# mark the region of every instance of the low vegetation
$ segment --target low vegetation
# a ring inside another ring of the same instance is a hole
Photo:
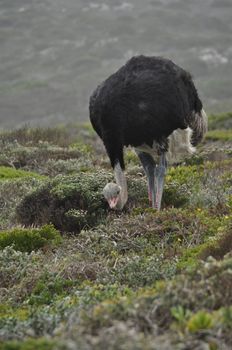
[[[208,132],[206,138],[209,140],[217,141],[218,140],[224,141],[228,141],[232,142],[232,131],[230,130],[212,130]]]
[[[40,228],[25,229],[21,228],[15,228],[10,230],[2,231],[0,233],[0,249],[4,249],[4,248],[9,246],[13,246],[15,250],[23,252],[31,252],[38,249],[42,248],[46,248],[50,245],[54,246],[61,242],[61,237],[58,231],[51,225],[47,225]]]
[[[18,170],[14,168],[4,166],[0,166],[0,181],[9,180],[19,178],[32,177],[37,178],[41,178],[43,177],[37,174],[38,173],[33,173],[28,171],[20,170]]]
[[[110,211],[102,195],[102,187],[114,178],[103,146],[88,124],[72,125],[46,129],[25,127],[18,130],[1,132],[0,139],[1,148],[0,167],[0,350],[15,350],[132,349],[160,350],[175,349],[230,349],[232,345],[232,189],[232,179],[231,112],[210,117],[208,135],[194,157],[186,159],[183,163],[169,168],[165,185],[162,211],[158,212],[148,207],[146,180],[143,171],[132,149],[127,150],[126,155],[129,200],[123,212]]]

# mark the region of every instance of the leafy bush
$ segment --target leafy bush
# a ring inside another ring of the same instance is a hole
[[[187,309],[185,309],[180,305],[176,306],[173,306],[171,309],[171,314],[172,316],[175,320],[175,326],[183,332],[184,331],[186,327],[187,321],[190,317],[191,316],[191,312]]]
[[[9,142],[13,142],[17,141],[20,145],[37,145],[40,141],[45,142],[43,141],[49,142],[53,144],[63,146],[67,146],[70,141],[70,136],[65,129],[60,127],[48,128],[43,128],[39,127],[35,128],[31,128],[26,125],[20,128],[10,131],[1,132],[0,137],[0,141],[5,142],[3,143]]]
[[[64,292],[68,290],[68,289],[75,285],[75,281],[62,279],[62,278],[53,274],[49,274],[48,272],[45,272],[39,279],[36,283],[32,291],[32,293],[28,301],[29,304],[34,305],[42,305],[51,304],[54,300],[57,295],[61,295],[66,293]]]
[[[173,181],[165,185],[165,187],[162,200],[162,206],[173,206],[177,208],[186,206],[189,203],[190,197],[191,192],[187,185],[183,184],[184,185],[181,185],[177,182]]]
[[[191,269],[199,264],[200,259],[205,260],[210,256],[216,259],[220,260],[228,253],[232,250],[231,235],[232,237],[231,224],[231,215],[226,215],[219,219],[214,218],[212,219],[205,217],[205,219],[201,218],[203,226],[204,224],[206,229],[207,226],[207,234],[200,240],[196,246],[192,246],[185,250],[182,250],[182,255],[179,260],[177,264],[178,268],[182,269],[184,268]],[[204,211],[201,216],[205,215]]]
[[[222,129],[227,129],[232,128],[232,113],[230,112],[226,113],[211,115],[209,117],[209,130]]]
[[[25,272],[27,271],[29,272],[34,260],[36,253],[32,252],[31,254],[25,253],[19,251],[15,251],[11,246],[7,246],[6,248],[0,251],[0,291],[4,291],[2,290],[8,288],[15,285],[25,276]],[[1,300],[3,299],[1,293]]]
[[[92,160],[88,157],[84,157],[84,156],[77,159],[68,159],[64,160],[62,159],[58,160],[50,159],[47,162],[43,163],[42,168],[40,171],[44,174],[49,175],[47,176],[53,177],[60,174],[67,175],[71,175],[75,174],[79,172],[83,172],[92,171],[93,167]]]
[[[208,133],[206,135],[206,139],[208,140],[217,141],[217,140],[224,141],[232,141],[232,129],[228,129],[224,130],[214,130],[208,131]]]
[[[161,286],[158,285],[150,289],[145,289],[129,297],[118,300],[109,300],[98,305],[90,312],[88,318],[83,317],[83,321],[86,325],[98,328],[102,327],[101,320],[108,326],[112,325],[112,319],[122,320],[126,319],[135,322],[136,329],[145,329],[149,331],[151,324],[155,324],[157,328],[168,329],[173,321],[173,317],[180,322],[181,327],[186,325],[192,332],[212,327],[211,316],[208,317],[209,310],[212,312],[224,307],[230,306],[232,301],[232,296],[230,292],[232,285],[231,270],[232,260],[229,255],[223,262],[217,262],[212,259],[203,263],[192,272],[179,275],[172,280],[164,282]],[[227,319],[230,324],[230,315],[227,313]],[[202,309],[206,311],[206,315],[201,313]],[[137,305],[133,309],[131,305]],[[207,290],[207,295],[204,291]],[[176,305],[179,305],[177,310]]]
[[[46,225],[40,228],[23,229],[25,228],[15,228],[11,230],[5,231],[0,232],[0,249],[3,249],[8,246],[13,245],[15,250],[18,250],[24,252],[30,252],[34,250],[37,250],[43,247],[51,246],[55,246],[61,242],[61,237],[58,231],[51,225]]]
[[[22,168],[26,170],[31,170],[39,172],[44,174],[46,169],[46,162],[50,160],[61,160],[78,159],[83,155],[78,149],[72,148],[66,148],[49,144],[48,142],[41,142],[34,146],[23,146],[17,143],[7,143],[2,145],[2,152],[0,156],[0,165],[10,165],[16,168]],[[45,170],[42,169],[45,165]]]
[[[101,277],[104,282],[109,281],[109,283],[119,283],[122,285],[126,285],[131,288],[137,288],[146,286],[154,284],[154,282],[163,279],[169,279],[175,275],[176,271],[176,266],[171,260],[165,264],[162,258],[156,255],[148,257],[132,256],[124,258],[120,257],[116,261],[115,267],[112,270],[110,275]]]
[[[214,240],[211,240],[203,245],[203,246],[200,250],[199,254],[199,258],[204,259],[205,259],[210,256],[211,256],[216,259],[222,259],[225,255],[231,251],[232,251],[232,225],[226,229],[225,227],[220,227],[220,230],[224,230],[221,233],[219,230],[218,236],[216,236]],[[230,219],[228,216],[228,220],[232,220],[232,216]]]
[[[6,180],[11,179],[28,177],[43,178],[43,177],[35,173],[29,172],[30,171],[17,170],[13,168],[2,166],[0,166],[0,180]]]
[[[31,191],[36,189],[44,180],[39,179],[34,177],[25,177],[21,178],[18,178],[4,181],[0,181],[0,229],[5,229],[8,227],[12,227],[12,225],[16,224],[15,215],[15,209],[25,195]]]
[[[188,322],[187,325],[188,330],[193,333],[208,329],[213,327],[213,320],[211,314],[207,312],[203,311],[198,311],[197,313],[192,316],[191,317]]]
[[[22,342],[18,341],[10,341],[0,344],[0,350],[55,350],[56,348],[56,342],[51,340],[41,339],[29,339],[27,340]]]
[[[105,201],[102,194],[102,190],[109,178],[108,174],[100,172],[98,174],[80,173],[74,176],[58,176],[53,180],[47,182],[38,189],[31,193],[25,196],[17,208],[17,216],[20,223],[27,226],[32,225],[39,225],[51,222],[59,229],[66,231],[77,232],[86,225],[92,226],[97,224],[106,214],[107,203]]]

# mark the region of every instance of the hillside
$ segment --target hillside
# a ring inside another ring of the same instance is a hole
[[[97,85],[124,64],[132,56],[140,54],[162,56],[170,59],[193,74],[195,83],[202,99],[206,110],[219,113],[225,110],[232,110],[231,90],[232,82],[232,47],[231,43],[232,31],[232,0],[142,0],[20,0],[14,1],[0,0],[0,82],[0,126],[6,128],[14,128],[29,123],[35,126],[39,125],[49,126],[74,121],[87,121],[89,97]]]
[[[148,207],[146,180],[141,167],[133,150],[126,150],[126,163],[129,188],[129,200],[125,209],[118,213],[109,210],[102,196],[102,188],[113,176],[104,148],[89,124],[70,124],[48,129],[25,127],[11,131],[2,131],[0,135],[1,152],[0,161],[0,350],[24,350],[123,349],[151,350],[186,349],[232,349],[232,134],[232,112],[210,116],[209,131],[203,144],[198,147],[197,153],[182,164],[169,168],[166,180],[162,211],[158,212]]]

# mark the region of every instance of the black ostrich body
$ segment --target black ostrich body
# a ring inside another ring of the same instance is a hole
[[[156,176],[157,168],[153,160],[155,154],[162,158],[160,165],[166,168],[165,156],[169,149],[170,135],[177,130],[191,130],[188,136],[193,147],[202,139],[206,126],[205,116],[202,112],[202,104],[199,98],[190,74],[169,60],[159,57],[152,57],[138,56],[132,58],[122,67],[97,87],[90,99],[90,119],[94,128],[103,141],[110,159],[113,169],[119,164],[121,169],[124,170],[123,147],[130,145],[138,149],[138,154],[149,180],[150,176]],[[148,173],[148,167],[152,167],[153,175]],[[153,206],[157,206],[153,197]]]

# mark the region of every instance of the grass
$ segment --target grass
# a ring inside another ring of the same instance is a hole
[[[176,166],[168,167],[161,212],[148,208],[146,179],[134,152],[129,149],[125,156],[129,194],[129,201],[122,212],[110,211],[102,196],[102,188],[113,176],[105,151],[89,124],[81,125],[64,125],[60,127],[47,129],[26,127],[16,130],[3,132],[0,136],[2,151],[0,159],[0,281],[0,350],[17,349],[71,350],[76,349],[136,349],[141,350],[193,348],[219,349],[232,347],[231,333],[232,325],[231,271],[232,267],[231,242],[232,227],[231,158],[231,113],[210,116],[209,131],[203,144],[199,147],[195,156]]]

